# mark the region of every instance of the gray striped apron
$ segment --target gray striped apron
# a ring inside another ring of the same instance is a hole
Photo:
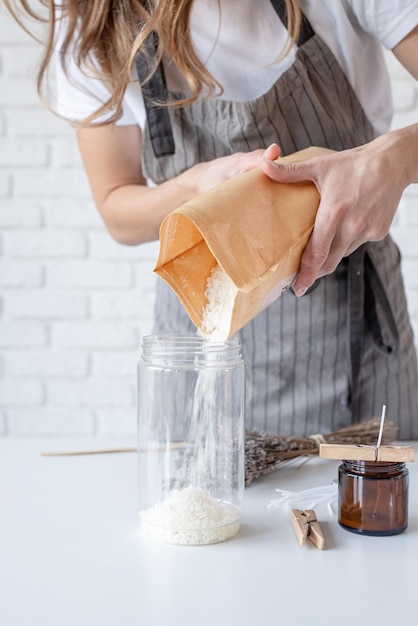
[[[302,298],[296,298],[290,289],[240,331],[246,368],[246,428],[304,437],[314,433],[326,433],[381,414],[383,403],[387,405],[387,418],[397,423],[399,439],[418,438],[418,394],[417,363],[401,273],[399,250],[388,235],[384,240],[367,244],[341,263],[333,274],[322,279]],[[278,143],[284,155],[314,145],[343,151],[374,139],[374,132],[354,92],[333,54],[304,18],[295,62],[264,95],[247,102],[201,99],[186,107],[164,108],[154,102],[180,99],[185,95],[166,91],[163,66],[144,87],[144,95],[148,122],[143,134],[143,173],[157,184],[175,176],[197,163],[241,151],[248,151]],[[195,332],[194,327],[176,295],[164,281],[157,280],[154,333]],[[147,66],[144,55],[139,55],[137,65],[140,80],[146,76]],[[273,1],[278,17],[286,24],[285,2]],[[156,43],[151,39],[146,43],[150,52]]]

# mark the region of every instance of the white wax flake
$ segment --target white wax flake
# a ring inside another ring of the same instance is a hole
[[[145,533],[161,541],[186,545],[193,545],[215,543],[228,539],[238,532],[240,523],[238,510],[233,507],[214,500],[208,492],[200,488],[190,486],[184,489],[172,491],[164,501],[157,502],[154,506],[140,512],[141,524]]]
[[[314,509],[317,505],[326,503],[331,514],[336,514],[335,507],[338,497],[337,484],[335,480],[334,482],[328,485],[317,487],[296,492],[288,491],[280,489],[275,489],[279,495],[278,498],[270,501],[267,508],[279,508],[283,506],[287,509],[296,508],[305,510],[310,509]]]
[[[226,341],[229,335],[234,304],[236,295],[238,291],[236,287],[230,278],[219,265],[215,265],[210,274],[207,280],[205,294],[208,302],[203,311],[201,331],[205,339],[212,341]]]

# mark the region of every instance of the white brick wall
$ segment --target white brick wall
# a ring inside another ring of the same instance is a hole
[[[134,433],[135,426],[136,365],[141,337],[151,330],[155,277],[152,272],[157,252],[157,243],[132,248],[118,245],[108,235],[93,204],[70,126],[42,108],[35,93],[34,74],[38,52],[37,46],[11,21],[0,4],[0,436],[73,435]],[[418,185],[405,192],[393,229],[404,256],[404,270],[410,309],[418,339],[418,247]],[[416,82],[388,55],[396,112],[393,127],[415,122],[418,116],[418,91]]]

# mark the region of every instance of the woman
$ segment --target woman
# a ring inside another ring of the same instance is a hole
[[[388,83],[379,43],[391,49],[412,75],[418,78],[418,9],[416,0],[383,0],[377,4],[352,0],[263,0],[258,2],[225,0],[163,0],[143,3],[132,0],[82,3],[68,0],[58,7],[48,1],[50,33],[39,79],[41,85],[51,59],[57,58],[57,94],[52,106],[76,125],[78,142],[95,201],[111,235],[121,243],[133,245],[158,238],[159,225],[168,212],[231,176],[259,165],[270,178],[284,182],[312,179],[322,195],[313,233],[304,253],[295,285],[240,332],[247,369],[247,427],[303,436],[331,430],[380,413],[383,403],[399,428],[399,438],[418,438],[417,365],[396,248],[388,231],[404,188],[418,179],[418,125],[388,133],[391,111]],[[155,331],[178,332],[194,330],[176,296],[162,281],[158,282]],[[272,163],[279,156],[311,145],[336,149],[336,154],[289,166]]]

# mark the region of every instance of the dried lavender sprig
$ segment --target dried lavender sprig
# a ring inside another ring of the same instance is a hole
[[[354,424],[330,433],[322,435],[316,435],[306,438],[284,437],[270,433],[254,431],[247,431],[245,443],[245,482],[247,486],[257,478],[278,470],[286,463],[293,459],[305,456],[317,455],[319,451],[319,445],[321,441],[328,443],[336,443],[374,445],[378,437],[380,426],[380,419],[375,418]],[[396,437],[397,430],[393,422],[387,421],[383,427],[382,442],[387,443],[393,442]]]

